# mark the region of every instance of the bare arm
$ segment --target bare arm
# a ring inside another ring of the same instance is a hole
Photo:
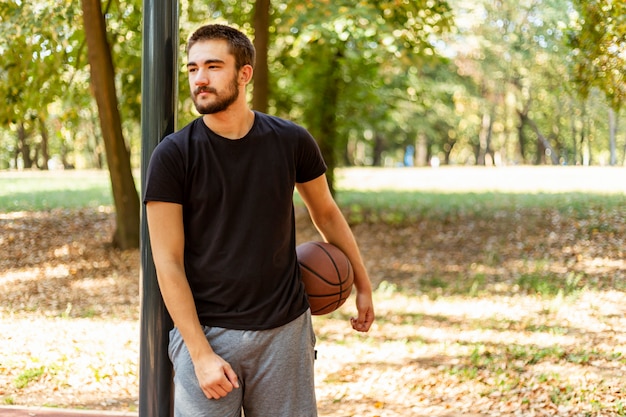
[[[224,396],[234,389],[239,387],[236,375],[229,364],[215,354],[205,336],[198,318],[192,293],[186,277],[184,266],[184,234],[182,210],[182,206],[178,204],[159,202],[149,202],[146,207],[150,240],[160,289],[164,302],[188,349],[201,387],[208,398],[219,398]]]
[[[348,224],[330,193],[325,174],[309,182],[296,184],[297,189],[307,207],[313,222],[325,241],[329,242],[341,249],[349,258],[354,270],[354,283],[357,293],[356,304],[359,317],[351,319],[352,327],[358,331],[367,332],[375,319],[372,297],[372,289],[370,280],[362,259],[357,243]]]

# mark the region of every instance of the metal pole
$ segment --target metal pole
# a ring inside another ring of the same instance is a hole
[[[151,153],[159,142],[168,134],[175,130],[177,101],[178,44],[178,0],[143,0],[142,96],[141,125],[142,135],[141,166],[141,187],[143,195],[146,172]],[[164,306],[156,278],[156,273],[152,257],[145,214],[145,206],[142,205],[141,230],[141,303],[139,389],[139,417],[170,417],[172,413],[172,369],[167,354],[168,334],[173,324]]]

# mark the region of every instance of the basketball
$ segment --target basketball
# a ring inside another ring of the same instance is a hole
[[[338,248],[330,243],[312,241],[297,245],[296,251],[302,279],[309,301],[312,315],[322,315],[330,313],[339,308],[350,296],[353,284],[353,269],[347,256]]]

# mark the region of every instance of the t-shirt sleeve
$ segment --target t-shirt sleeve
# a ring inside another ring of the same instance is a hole
[[[184,161],[182,154],[175,141],[168,137],[161,142],[157,146],[152,153],[146,174],[146,179],[143,202],[156,201],[176,203],[183,204],[185,188],[184,185]]]
[[[318,145],[313,137],[306,129],[302,128],[299,141],[296,177],[296,183],[304,183],[313,180],[326,172],[327,168]]]

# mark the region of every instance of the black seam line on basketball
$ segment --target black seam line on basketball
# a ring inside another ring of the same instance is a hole
[[[342,293],[343,291],[343,282],[341,274],[339,272],[339,268],[335,262],[335,261],[328,251],[323,246],[316,242],[313,242],[313,244],[322,250],[328,255],[328,259],[332,262],[338,277],[339,277],[339,289]],[[337,248],[340,252],[346,259],[347,260],[348,268],[351,268],[350,261],[346,255],[345,253],[341,252],[341,249]],[[339,307],[339,300],[337,303],[337,307]],[[349,273],[348,276],[350,276]]]
[[[332,263],[339,278],[339,284],[340,292],[343,292],[343,283],[341,275],[338,267],[335,262],[333,258],[330,254],[323,246],[316,242],[313,242],[313,243],[326,253]],[[340,250],[340,251],[348,261],[347,264],[351,267],[349,260],[345,254]],[[341,305],[341,301],[337,301],[337,308]]]
[[[350,275],[351,272],[353,272],[353,269],[350,262],[348,261],[347,263],[348,267],[346,279],[347,281],[347,279]],[[342,281],[343,283],[343,280]]]
[[[316,313],[322,311],[330,307],[335,303],[333,302],[316,309],[312,312]]]
[[[326,279],[322,276],[316,272],[306,265],[301,263],[300,262],[300,266],[319,278],[326,283],[332,286],[336,286],[338,285]],[[340,282],[339,287],[343,286],[342,285]]]
[[[307,296],[310,298],[322,298],[330,296],[340,296],[341,299],[344,299],[342,292],[335,292],[337,293],[323,294],[308,294],[307,292]]]
[[[325,309],[335,304],[335,302],[331,302],[327,304],[325,304],[325,305],[321,307],[316,309],[315,311],[320,311]]]

